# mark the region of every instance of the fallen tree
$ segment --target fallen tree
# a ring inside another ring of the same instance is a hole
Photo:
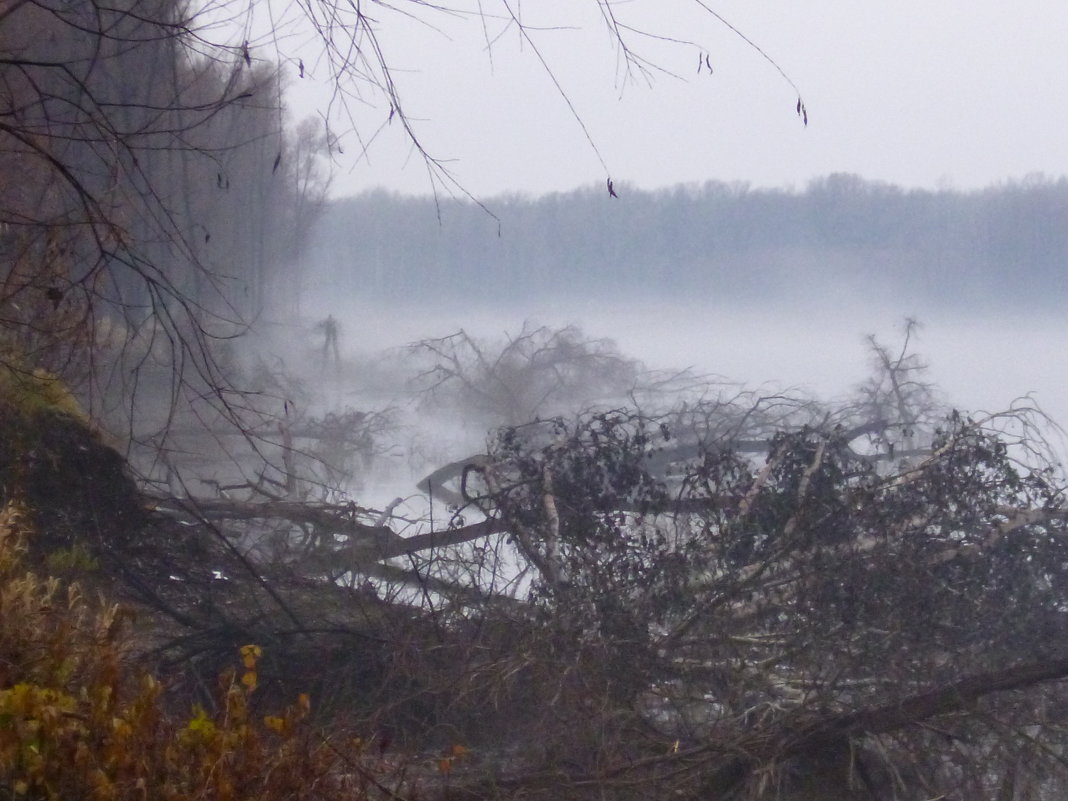
[[[214,679],[242,643],[262,644],[261,698],[278,701],[310,690],[320,722],[354,728],[383,752],[441,761],[438,769],[412,776],[417,793],[442,791],[455,798],[551,797],[810,798],[1055,798],[1063,791],[1065,627],[1068,551],[1063,477],[1042,454],[1033,410],[973,418],[949,410],[931,429],[917,424],[912,411],[866,421],[856,406],[834,410],[782,395],[766,400],[708,401],[666,414],[616,409],[502,429],[483,456],[452,467],[456,504],[443,526],[404,520],[392,509],[261,496],[193,498],[139,495],[117,456],[83,424],[55,409],[8,415],[5,429],[4,500],[28,499],[40,518],[42,555],[111,587],[137,608],[143,656],[162,666],[178,696],[210,704]],[[85,505],[109,485],[109,504]]]

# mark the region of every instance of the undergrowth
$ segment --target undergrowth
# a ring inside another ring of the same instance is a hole
[[[193,800],[218,801],[332,799],[359,800],[399,795],[404,773],[365,752],[356,738],[328,737],[307,722],[311,700],[300,694],[289,707],[273,715],[260,715],[253,703],[261,648],[249,643],[235,657],[237,667],[220,677],[217,712],[195,707],[182,719],[166,713],[165,685],[134,664],[125,613],[117,606],[86,597],[79,585],[29,572],[23,561],[26,540],[34,536],[25,508],[11,501],[0,512],[0,799],[92,799],[100,801]]]

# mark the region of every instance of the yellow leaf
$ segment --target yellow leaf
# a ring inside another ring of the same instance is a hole
[[[194,715],[187,725],[187,731],[194,733],[198,733],[206,737],[208,737],[215,733],[216,729],[214,722],[207,714],[203,707],[198,706],[194,707]]]
[[[462,758],[466,756],[469,752],[468,748],[461,744],[454,744],[451,749],[451,753],[452,757],[457,758]]]
[[[256,689],[257,685],[257,675],[255,671],[249,670],[242,675],[241,683],[251,691]]]
[[[267,728],[279,734],[285,734],[288,728],[288,722],[283,718],[272,716],[264,716],[264,723]]]
[[[240,654],[242,658],[243,664],[246,669],[251,670],[255,667],[257,661],[262,655],[262,650],[260,646],[252,644],[245,645],[240,648]]]

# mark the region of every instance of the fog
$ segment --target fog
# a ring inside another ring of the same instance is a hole
[[[789,307],[741,308],[701,301],[598,302],[598,298],[522,302],[491,307],[478,304],[374,304],[357,297],[335,297],[328,307],[310,309],[287,341],[304,341],[303,357],[291,354],[289,363],[303,370],[327,406],[397,410],[399,423],[389,452],[355,490],[361,502],[381,506],[397,495],[408,498],[409,511],[425,511],[423,502],[413,497],[416,482],[433,468],[484,449],[488,432],[482,416],[435,409],[435,403],[419,405],[407,381],[416,371],[405,350],[410,343],[463,330],[478,340],[497,341],[519,333],[526,321],[554,328],[577,324],[589,338],[612,338],[622,354],[639,359],[650,369],[691,369],[719,383],[766,392],[794,390],[830,403],[844,398],[871,373],[869,335],[897,350],[907,318],[921,323],[909,350],[921,355],[928,366],[927,376],[947,406],[969,413],[998,412],[1017,404],[1037,405],[1055,421],[1068,421],[1068,374],[1061,359],[1066,327],[1053,314],[963,314],[902,307],[861,298],[833,304],[805,300]],[[331,313],[341,322],[341,365],[323,365],[316,321]],[[1064,442],[1053,426],[1048,429],[1052,445],[1063,455]]]
[[[1026,172],[1063,166],[1060,33],[1048,18],[968,5],[969,24],[916,3],[878,23],[860,6],[814,38],[805,32],[821,16],[806,3],[771,26],[726,5],[596,2],[433,4],[271,4],[9,4],[3,14],[4,187],[0,196],[0,574],[2,679],[30,699],[3,740],[62,757],[76,741],[80,774],[47,760],[0,770],[5,787],[141,787],[158,776],[172,796],[253,788],[260,798],[457,796],[471,799],[808,798],[826,786],[839,797],[1063,797],[1066,653],[1057,643],[1068,616],[1068,477],[1049,462],[1066,448],[1046,416],[1068,422],[1062,311],[1068,301],[1068,179]],[[371,163],[413,165],[437,192],[415,196],[406,177],[356,196],[344,167]],[[327,78],[333,94],[303,123],[281,100]],[[445,57],[435,16],[469,22],[464,59]],[[663,55],[663,69],[695,78],[635,99]],[[149,741],[128,765],[110,758],[140,723]],[[524,85],[511,50],[536,67],[542,91]],[[36,726],[36,707],[59,709],[65,726]],[[191,773],[142,769],[190,754]],[[712,28],[696,29],[670,7],[686,6]],[[905,91],[882,93],[870,68]],[[70,605],[49,603],[71,581]],[[303,50],[295,15],[316,44]],[[484,67],[504,80],[485,90]]]
[[[611,338],[627,353],[655,368],[691,368],[749,386],[766,385],[807,389],[828,400],[844,393],[865,376],[868,364],[867,335],[875,335],[885,342],[896,342],[907,317],[922,323],[915,348],[930,366],[930,376],[951,404],[963,410],[1000,410],[1028,395],[1057,422],[1068,421],[1068,375],[1063,354],[1068,333],[1062,320],[1047,314],[999,319],[984,315],[971,317],[897,308],[818,308],[743,310],[684,303],[612,304],[602,308],[541,304],[495,309],[436,309],[417,306],[374,310],[357,301],[339,300],[332,313],[342,318],[347,334],[347,353],[365,355],[463,329],[477,336],[491,337],[519,330],[526,319],[553,327],[576,323],[590,336]]]
[[[849,175],[833,175],[815,182],[802,192],[710,183],[655,192],[625,191],[619,200],[606,197],[603,187],[536,198],[505,196],[476,204],[423,200],[378,192],[330,204],[302,266],[299,310],[257,345],[312,387],[311,413],[340,409],[389,410],[396,429],[377,438],[381,457],[355,489],[381,503],[410,493],[421,474],[484,449],[488,430],[507,421],[461,405],[447,408],[416,392],[411,379],[430,364],[412,360],[408,344],[461,331],[489,350],[533,325],[555,330],[576,325],[584,340],[611,339],[620,357],[640,361],[648,370],[687,370],[706,377],[713,391],[791,391],[838,409],[872,372],[871,336],[894,351],[901,346],[906,320],[918,321],[908,348],[929,366],[923,379],[938,388],[941,408],[976,414],[999,412],[1021,404],[1040,408],[1054,421],[1068,421],[1068,373],[1060,357],[1066,334],[1060,310],[1067,298],[1061,279],[1068,248],[1061,223],[1068,201],[1068,181],[1037,178],[968,192],[907,190]],[[339,363],[325,357],[322,322],[331,315],[340,322]],[[618,405],[628,402],[624,394],[585,400]],[[1063,454],[1064,442],[1050,426],[1051,444]]]

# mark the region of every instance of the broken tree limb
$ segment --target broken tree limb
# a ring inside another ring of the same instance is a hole
[[[696,780],[689,792],[676,791],[676,797],[691,801],[729,797],[763,766],[791,758],[826,754],[827,750],[859,738],[888,733],[923,724],[935,718],[965,710],[984,697],[1068,678],[1068,657],[1025,664],[973,676],[908,696],[896,702],[843,713],[814,716],[803,722],[794,717],[781,717],[748,731],[720,732],[715,742],[698,743],[687,748],[665,748],[662,753],[607,766],[595,772],[578,772],[534,770],[489,778],[472,775],[466,782],[463,774],[453,774],[447,798],[459,801],[481,801],[500,797],[504,791],[511,797],[549,793],[561,796],[581,789],[639,785],[644,781],[654,787],[659,776],[691,774]],[[842,749],[847,760],[851,751]]]
[[[383,559],[461,544],[505,532],[505,527],[493,518],[457,528],[431,531],[409,537],[402,537],[387,526],[362,523],[352,517],[358,514],[372,515],[372,510],[348,506],[289,501],[270,501],[258,502],[214,499],[156,499],[155,511],[190,522],[228,520],[280,519],[295,523],[311,524],[320,529],[323,535],[336,535],[348,538],[352,544],[347,550],[355,550],[377,559]],[[382,515],[375,515],[376,524]]]

